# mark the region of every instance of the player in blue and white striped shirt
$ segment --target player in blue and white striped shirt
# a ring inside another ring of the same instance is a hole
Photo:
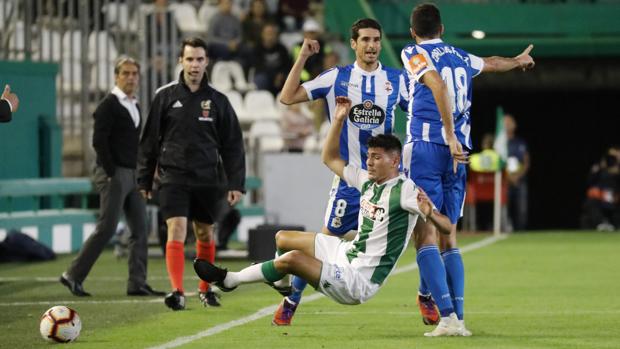
[[[472,101],[472,78],[483,72],[503,72],[518,68],[525,70],[534,67],[534,61],[529,55],[531,45],[515,58],[492,57],[481,58],[443,42],[441,38],[444,29],[439,10],[432,3],[415,6],[411,16],[411,33],[416,42],[406,46],[402,51],[401,58],[410,78],[409,92],[410,96],[407,146],[404,151],[405,171],[409,171],[414,182],[424,189],[437,208],[451,220],[452,230],[450,236],[440,235],[441,257],[437,245],[436,235],[431,225],[423,224],[416,226],[416,234],[421,237],[416,242],[421,283],[418,301],[426,324],[438,323],[439,319],[429,294],[433,296],[441,314],[438,328],[426,335],[444,335],[441,322],[454,310],[462,324],[461,335],[472,335],[465,328],[463,321],[464,270],[461,256],[456,244],[456,224],[461,215],[465,194],[467,153],[472,149],[470,134],[470,109]]]
[[[396,69],[383,66],[378,60],[381,49],[382,30],[380,24],[371,18],[357,20],[351,27],[351,48],[355,51],[356,59],[354,64],[327,70],[314,79],[300,86],[300,75],[307,58],[318,52],[319,46],[318,41],[305,39],[300,53],[288,76],[281,93],[281,103],[292,104],[323,98],[327,102],[328,117],[331,121],[335,108],[337,96],[347,96],[353,103],[344,126],[340,139],[341,159],[352,165],[366,170],[367,142],[370,137],[380,134],[389,134],[393,133],[395,109],[398,106],[405,111],[408,105],[407,78],[401,69]],[[330,235],[343,236],[348,232],[356,230],[359,207],[360,194],[356,189],[348,186],[346,182],[336,176],[331,191],[322,232]],[[305,284],[298,278],[293,279],[293,294],[288,298],[298,304]],[[278,319],[274,319],[275,324],[286,324],[291,323],[279,323]]]

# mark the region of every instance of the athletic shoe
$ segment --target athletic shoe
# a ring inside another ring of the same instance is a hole
[[[273,283],[269,282],[264,282],[268,285],[278,292],[278,293],[284,297],[287,297],[291,295],[292,293],[292,286],[290,285],[282,286],[278,286]]]
[[[291,324],[292,318],[297,308],[297,304],[293,303],[286,296],[280,304],[277,309],[274,315],[272,322],[273,325],[282,326],[287,326]]]
[[[442,317],[439,323],[435,329],[430,332],[424,333],[424,336],[429,337],[452,336],[460,336],[460,326],[458,318],[457,319],[456,314],[452,313],[449,317]]]
[[[195,271],[199,278],[215,285],[223,292],[229,292],[235,289],[236,286],[231,288],[224,286],[224,280],[227,274],[227,269],[220,268],[203,259],[195,259],[193,265]]]
[[[440,320],[440,315],[437,307],[434,301],[430,295],[426,296],[418,294],[417,298],[417,302],[420,312],[422,316],[423,323],[426,325],[437,325]]]
[[[200,301],[205,307],[209,306],[213,306],[217,307],[221,306],[220,302],[219,301],[219,297],[216,293],[211,291],[206,291],[208,292],[199,292],[198,294]]]
[[[185,309],[185,297],[183,293],[178,290],[176,290],[166,295],[165,299],[165,305],[174,311],[183,310]]]
[[[458,331],[458,335],[461,336],[467,337],[472,336],[472,332],[470,331],[465,327],[464,320],[458,320],[459,327]]]

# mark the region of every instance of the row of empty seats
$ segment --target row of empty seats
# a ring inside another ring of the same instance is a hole
[[[252,123],[250,129],[247,134],[249,149],[254,149],[260,153],[275,152],[279,152],[286,150],[284,140],[292,136],[283,131],[279,123],[272,120],[263,120]],[[326,120],[321,126],[319,133],[306,137],[303,147],[303,152],[319,152],[329,129],[329,124]]]

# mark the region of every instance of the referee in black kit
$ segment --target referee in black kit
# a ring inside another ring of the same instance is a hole
[[[218,221],[227,203],[222,199],[226,198],[229,205],[235,205],[243,196],[245,177],[245,156],[242,133],[236,114],[227,98],[209,85],[205,72],[208,62],[206,42],[198,38],[189,38],[182,41],[179,59],[183,69],[177,80],[159,88],[153,100],[139,147],[138,182],[139,189],[147,199],[150,195],[156,170],[161,183],[159,191],[160,208],[167,225],[166,264],[172,290],[165,298],[165,304],[174,311],[186,308],[183,283],[184,263],[184,242],[186,237],[188,220],[192,221],[195,235],[197,257],[213,262],[215,257],[214,222]],[[204,306],[220,306],[218,298],[205,281],[199,281],[199,298]]]

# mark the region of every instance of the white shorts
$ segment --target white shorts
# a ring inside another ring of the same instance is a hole
[[[323,262],[322,267],[321,274],[317,290],[341,304],[348,304],[352,305],[364,303],[369,299],[374,296],[381,286],[371,282],[356,269],[352,267],[347,258],[346,253],[351,246],[351,242],[344,241],[337,237],[323,234],[317,234],[315,238],[315,257]]]

